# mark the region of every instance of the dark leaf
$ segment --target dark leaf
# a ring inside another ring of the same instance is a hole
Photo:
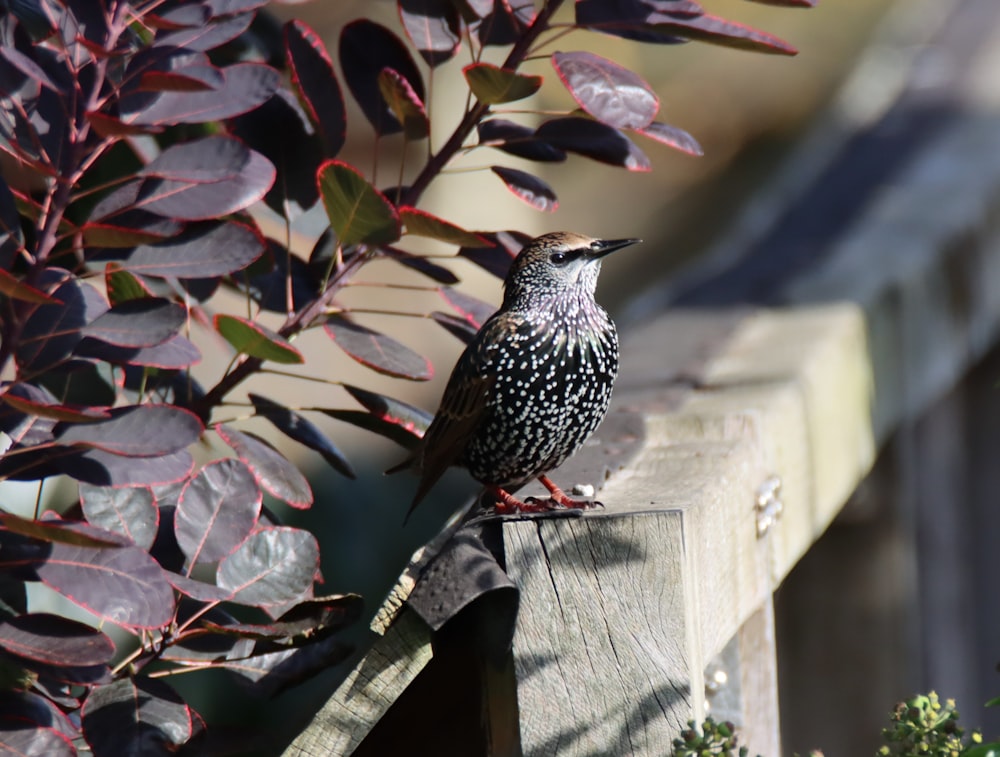
[[[248,148],[239,140],[226,136],[216,135],[169,147],[139,174],[148,177],[143,183],[135,206],[160,215],[185,220],[210,220],[242,210],[262,198],[273,184],[276,173],[273,165],[262,155]]]
[[[471,296],[451,287],[442,287],[438,291],[451,308],[471,326],[475,329],[479,329],[496,310],[495,306]]]
[[[429,66],[434,67],[450,59],[457,53],[461,40],[459,15],[455,5],[449,0],[398,0],[398,9],[404,30],[412,43]]]
[[[29,757],[76,757],[77,752],[71,743],[77,732],[66,716],[40,695],[25,691],[0,690],[0,754]]]
[[[220,588],[214,584],[210,584],[192,579],[175,572],[165,572],[166,577],[173,587],[192,599],[205,602],[216,602],[228,600],[233,592]],[[183,563],[183,558],[178,549],[179,561]]]
[[[410,140],[419,140],[428,137],[430,132],[430,122],[423,102],[406,79],[391,68],[384,68],[379,74],[377,79],[380,93],[397,120],[402,124],[405,136]]]
[[[647,82],[633,72],[607,59],[589,52],[554,53],[551,60],[562,82],[581,108],[604,124],[617,128],[640,129],[647,127],[654,119],[659,109],[659,100]]]
[[[253,606],[268,607],[297,600],[310,594],[319,563],[319,549],[315,538],[309,533],[300,529],[285,527],[273,527],[259,530],[250,536],[235,552],[224,559],[219,565],[217,581],[218,585],[233,592],[232,601]]]
[[[15,355],[22,370],[29,372],[39,372],[68,358],[82,337],[80,330],[88,323],[108,309],[107,303],[97,290],[60,269],[50,268],[42,274],[40,287],[63,305],[42,305],[36,308],[26,320],[19,340],[15,348]]]
[[[434,416],[412,405],[374,392],[345,384],[345,388],[368,412],[335,409],[323,410],[330,416],[384,436],[401,445],[410,448],[420,439]]]
[[[13,195],[4,179],[0,176],[0,269],[6,273],[12,267],[13,261],[18,252],[24,249],[24,236],[19,215]]]
[[[54,395],[63,398],[65,403],[77,406],[106,407],[114,404],[118,399],[117,379],[109,365],[87,360],[70,359],[38,377],[38,384],[44,387]]]
[[[576,21],[578,26],[635,41],[660,44],[678,44],[686,40],[659,29],[654,25],[659,21],[668,21],[677,18],[690,18],[700,15],[704,12],[701,6],[691,0],[609,0],[577,0],[575,5]]]
[[[318,674],[343,661],[355,650],[334,636],[298,649],[287,649],[262,655],[258,655],[246,660],[225,662],[221,666],[235,675],[243,683],[252,682],[251,691],[256,696],[273,696]]]
[[[190,473],[194,464],[193,459],[189,453],[184,451],[158,457],[143,458],[125,457],[98,449],[90,449],[59,457],[56,461],[56,470],[78,481],[103,486],[139,486],[168,484],[182,479]]]
[[[153,45],[160,47],[202,51],[211,50],[237,38],[248,29],[253,19],[253,15],[249,13],[227,14],[223,19],[215,18],[209,23],[203,23],[164,34],[158,33]]]
[[[406,228],[407,233],[419,236],[428,237],[451,244],[475,246],[489,242],[483,236],[466,230],[445,220],[424,211],[408,206],[399,208],[399,216]]]
[[[96,548],[53,543],[47,552],[21,565],[34,569],[39,579],[52,589],[104,620],[126,628],[160,629],[171,621],[174,604],[173,592],[158,563],[143,549],[131,546]]]
[[[535,137],[535,130],[505,119],[495,118],[477,123],[477,128],[480,144],[493,147],[515,156],[539,162],[560,162],[566,159],[565,152]]]
[[[192,734],[192,711],[171,687],[159,680],[137,676],[127,677],[105,686],[100,686],[91,691],[82,709],[82,726],[85,737],[95,757],[121,757],[125,755],[160,757],[176,754],[179,747],[188,741]]]
[[[108,664],[88,665],[49,665],[44,663],[26,660],[9,655],[8,659],[20,661],[24,668],[35,673],[40,681],[45,681],[54,686],[68,685],[73,686],[81,685],[88,686],[105,684],[112,682],[111,670]]]
[[[56,403],[55,398],[47,389],[24,383],[9,385],[3,397],[4,402],[0,402],[0,429],[10,437],[13,444],[27,446],[51,442],[53,438],[51,432],[56,420],[43,418],[37,411],[39,407],[50,408]],[[104,413],[99,411],[99,417],[104,417]]]
[[[558,207],[558,200],[553,190],[542,180],[524,171],[498,166],[491,166],[491,170],[502,180],[507,188],[517,197],[535,209],[548,212],[554,212]]]
[[[129,124],[120,119],[98,111],[91,111],[85,114],[94,132],[99,136],[104,138],[159,133],[165,129],[161,126],[137,125]]]
[[[125,122],[141,126],[146,125],[195,124],[230,118],[252,110],[268,100],[275,92],[280,84],[280,74],[274,69],[261,63],[245,62],[233,64],[221,70],[224,75],[224,81],[222,85],[209,91],[189,92],[162,92],[150,103],[147,95],[122,98],[123,118]]]
[[[262,309],[283,314],[302,308],[319,293],[320,281],[314,278],[310,265],[290,252],[275,240],[267,239],[268,249],[273,265],[266,270],[258,273],[258,266],[254,266],[247,284],[239,277],[233,282],[242,289],[247,286],[250,294]],[[290,308],[287,300],[287,285],[290,277],[293,302]]]
[[[126,457],[156,457],[170,455],[185,449],[200,437],[203,427],[197,416],[186,410],[172,406],[148,404],[111,409],[109,419],[85,423],[59,423],[54,430],[54,434],[59,443],[92,447]]]
[[[379,192],[352,166],[336,161],[328,161],[321,166],[317,174],[318,187],[327,215],[340,243],[346,248],[359,243],[380,244],[391,243],[399,238],[401,229],[399,218],[392,204]]]
[[[190,634],[165,650],[163,659],[183,661],[220,661],[228,659],[239,659],[251,656],[254,652],[254,639],[213,632],[214,627],[228,627],[238,625],[238,621],[229,613],[219,607],[215,607],[202,614],[203,606],[199,603],[182,602],[178,614],[178,623],[186,623],[196,611],[200,616],[193,627],[198,635]]]
[[[97,218],[99,214],[112,215],[113,219],[88,221],[81,228],[88,258],[94,257],[94,251],[106,248],[110,250],[131,248],[141,244],[151,244],[166,240],[180,233],[184,227],[179,220],[169,219],[135,206],[139,199],[140,182],[134,182],[120,189],[120,194],[111,193],[94,208],[93,218]]]
[[[307,508],[313,503],[313,495],[308,482],[298,469],[268,443],[252,433],[239,431],[230,426],[220,425],[215,427],[220,436],[250,468],[259,484],[264,490],[293,507],[301,509]]]
[[[218,313],[214,318],[214,327],[238,352],[262,359],[285,364],[298,364],[304,362],[302,354],[280,335],[253,321],[244,318]]]
[[[137,274],[156,277],[198,278],[226,275],[242,270],[260,257],[264,250],[264,240],[255,228],[239,222],[210,222],[190,224],[180,235],[168,241],[137,247],[120,265],[124,269]]]
[[[330,317],[324,327],[329,336],[350,356],[364,365],[378,372],[395,377],[421,381],[430,379],[433,375],[432,366],[426,358],[391,338],[355,323],[341,316]]]
[[[340,452],[323,432],[302,415],[264,397],[250,392],[249,397],[254,406],[256,414],[265,417],[279,430],[292,439],[319,453],[335,470],[352,479],[357,476],[345,456]]]
[[[178,544],[192,564],[218,561],[235,550],[256,526],[262,502],[262,495],[249,468],[239,460],[225,459],[210,463],[188,482],[181,494],[175,515],[175,532]]]
[[[439,283],[449,285],[460,282],[458,277],[448,269],[431,261],[424,257],[391,247],[385,247],[381,249],[383,255],[394,260],[407,267],[413,269]]]
[[[655,121],[644,128],[637,130],[637,132],[656,141],[691,155],[698,156],[703,155],[702,148],[692,136],[683,130],[661,122]]]
[[[266,625],[231,622],[222,623],[205,622],[202,627],[219,634],[230,635],[259,640],[280,642],[281,646],[300,646],[317,642],[353,623],[360,617],[364,602],[358,594],[348,594],[316,598],[297,604],[274,622]]]
[[[184,306],[163,298],[143,298],[120,302],[85,326],[80,332],[84,335],[113,345],[125,347],[148,347],[163,343],[175,335],[185,323],[187,319],[187,312]]]
[[[278,213],[290,212],[286,202],[293,201],[302,209],[311,208],[317,201],[316,173],[324,158],[325,149],[319,136],[308,122],[308,118],[292,93],[282,89],[263,105],[230,121],[230,131],[250,147],[265,156],[276,168],[275,182],[265,196],[266,205]],[[274,139],[274,134],[281,134],[283,139]]]
[[[208,75],[194,75],[188,71],[158,71],[154,70],[145,72],[140,76],[139,90],[147,92],[154,91],[199,92],[217,90],[224,82],[224,77],[219,69],[205,67],[202,71]]]
[[[766,53],[786,55],[796,55],[798,51],[793,47],[779,38],[760,30],[706,13],[702,15],[684,19],[674,19],[656,23],[657,28],[684,38],[706,42],[734,48]]]
[[[475,336],[478,330],[472,326],[464,319],[455,315],[438,311],[430,312],[430,316],[434,322],[441,326],[458,339],[464,344],[469,344]]]
[[[419,70],[402,40],[386,27],[367,19],[358,19],[346,25],[340,34],[339,57],[342,71],[350,91],[378,135],[388,135],[402,131],[402,124],[395,118],[380,92],[377,77],[384,68],[392,68],[409,83],[420,101],[424,101],[425,92]]]
[[[104,486],[94,486],[83,483],[79,485],[80,498],[83,514],[91,524],[125,536],[141,548],[149,550],[155,540],[159,519],[159,512],[151,489],[147,487],[126,487],[116,488]]]
[[[29,613],[0,621],[0,648],[19,657],[49,665],[66,667],[104,665],[111,661],[115,652],[115,645],[108,636],[89,625],[57,615],[46,613]]]
[[[464,67],[463,72],[470,89],[480,102],[491,105],[510,102],[526,98],[538,91],[542,83],[542,76],[519,74],[516,70],[502,68],[489,63],[475,63]]]
[[[512,262],[523,246],[530,240],[529,236],[521,232],[513,231],[503,231],[485,235],[492,243],[489,247],[470,248],[464,247],[459,250],[459,255],[466,258],[501,279],[505,278]]]
[[[201,354],[197,347],[185,337],[178,335],[156,346],[135,348],[120,347],[87,339],[81,342],[75,350],[75,354],[86,357],[93,357],[117,365],[126,365],[145,366],[167,370],[181,370],[201,362]]]
[[[322,41],[312,29],[300,20],[292,20],[284,26],[284,39],[286,64],[290,73],[293,87],[303,108],[323,139],[327,157],[334,157],[343,146],[346,135],[346,113],[344,100],[330,58]]]
[[[534,0],[497,0],[492,4],[493,12],[486,15],[478,29],[478,35],[482,45],[498,45],[502,46],[514,44],[534,21],[535,13]]]
[[[815,7],[818,1],[819,0],[751,0],[752,2],[756,2],[761,4],[770,5],[781,7],[797,7],[808,8]]]
[[[598,161],[626,168],[631,171],[651,171],[651,165],[646,155],[618,130],[597,121],[582,117],[570,116],[550,120],[542,124],[536,131],[537,136],[563,150],[580,154]]]

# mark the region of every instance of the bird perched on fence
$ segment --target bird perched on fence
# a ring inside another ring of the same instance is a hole
[[[594,296],[603,256],[642,240],[597,240],[576,233],[554,232],[532,239],[516,257],[506,278],[502,306],[482,326],[458,360],[446,386],[440,408],[412,456],[388,472],[416,467],[421,477],[407,518],[449,466],[461,465],[496,495],[498,513],[534,512],[565,507],[588,507],[591,503],[571,499],[545,475],[577,451],[604,419],[618,369],[619,349],[615,326]],[[536,478],[551,492],[548,501],[521,501],[507,491]]]

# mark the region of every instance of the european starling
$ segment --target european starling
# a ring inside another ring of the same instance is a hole
[[[541,511],[563,507],[585,508],[591,504],[571,499],[544,475],[576,452],[604,419],[617,373],[619,352],[616,329],[605,310],[593,299],[603,256],[641,240],[596,240],[576,233],[557,232],[543,235],[529,242],[514,260],[505,281],[503,305],[483,325],[457,361],[446,387],[440,408],[412,457],[393,470],[414,466],[422,475],[407,518],[449,466],[461,465],[496,495],[498,513]],[[549,500],[522,502],[507,492],[537,477],[552,495]]]

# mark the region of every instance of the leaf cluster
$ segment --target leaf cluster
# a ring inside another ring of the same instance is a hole
[[[637,172],[651,167],[635,136],[699,154],[692,136],[659,120],[659,98],[638,74],[589,51],[539,52],[571,32],[586,30],[662,46],[697,40],[781,55],[795,50],[771,35],[709,14],[692,0],[576,0],[569,21],[555,20],[563,0],[397,0],[402,35],[368,19],[345,25],[336,44],[340,75],[319,35],[299,20],[280,27],[261,10],[265,0],[17,0],[0,5],[0,148],[9,167],[0,182],[0,480],[38,482],[40,503],[31,519],[0,511],[0,745],[14,752],[72,755],[85,748],[99,755],[208,752],[205,722],[166,681],[175,674],[218,667],[266,695],[345,657],[336,633],[361,615],[361,599],[353,595],[317,596],[319,548],[311,533],[284,525],[264,504],[265,493],[297,509],[312,506],[309,482],[270,442],[242,427],[253,416],[312,451],[342,475],[354,477],[353,463],[309,416],[325,415],[413,446],[430,420],[427,413],[374,390],[340,383],[351,407],[293,408],[253,392],[248,405],[228,398],[247,379],[268,372],[309,380],[296,337],[320,328],[344,354],[384,376],[422,382],[434,373],[427,358],[364,322],[365,310],[343,304],[344,289],[363,286],[357,273],[377,259],[406,268],[441,296],[445,311],[395,314],[429,319],[460,339],[469,339],[491,308],[453,288],[460,281],[450,267],[408,249],[411,237],[430,238],[500,278],[527,236],[516,230],[468,230],[419,208],[424,191],[452,163],[470,152],[500,157],[488,167],[507,189],[539,211],[556,209],[556,192],[536,175],[504,164],[504,155],[550,164],[574,155]],[[426,144],[422,159],[391,167],[394,184],[379,189],[377,174],[343,160],[348,118],[341,79],[372,129],[376,161],[386,140]],[[468,104],[434,149],[427,95],[434,72],[466,49]],[[320,203],[331,225],[305,255],[261,228],[258,211],[267,206],[287,223]],[[545,57],[576,107],[556,115],[502,109],[537,93],[544,76],[523,70]],[[29,611],[26,584],[40,582],[96,617],[99,629],[53,613]],[[54,477],[72,481],[79,495],[60,512],[41,512],[41,486]],[[217,376],[201,364],[203,343],[216,344],[232,358]],[[242,312],[222,310],[215,295],[225,289],[244,298]],[[219,457],[199,467],[190,452],[198,444]],[[500,66],[482,58],[491,46],[508,49]],[[116,645],[102,627],[119,628],[129,641]],[[776,5],[811,5],[810,0],[769,0]]]

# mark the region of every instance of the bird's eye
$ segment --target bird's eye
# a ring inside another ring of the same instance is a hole
[[[568,259],[567,255],[562,252],[553,252],[550,256],[550,262],[557,265],[561,265],[566,263]]]

